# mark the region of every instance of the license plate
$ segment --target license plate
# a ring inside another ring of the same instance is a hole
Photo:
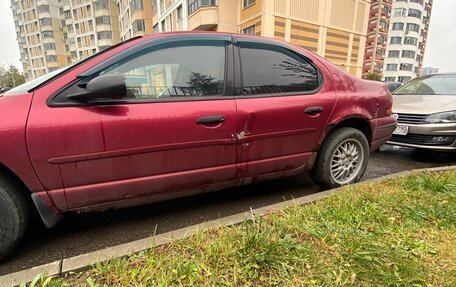
[[[402,125],[398,125],[393,133],[393,134],[398,135],[407,135],[409,130],[409,126]]]

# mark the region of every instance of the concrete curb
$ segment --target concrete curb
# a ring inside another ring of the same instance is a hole
[[[201,230],[223,226],[235,225],[252,218],[252,214],[266,215],[274,211],[288,207],[298,205],[302,205],[327,198],[332,194],[342,191],[344,187],[309,195],[263,207],[214,220],[187,227],[158,235],[108,248],[57,261],[25,270],[5,275],[0,277],[0,286],[16,286],[25,282],[31,282],[34,278],[40,274],[46,274],[46,276],[60,276],[66,273],[79,271],[88,267],[96,263],[142,251],[150,248],[154,246],[158,246],[193,235],[197,232]],[[370,184],[408,175],[414,172],[425,171],[442,171],[456,169],[456,165],[452,166],[405,171],[373,179],[361,182],[354,185]]]

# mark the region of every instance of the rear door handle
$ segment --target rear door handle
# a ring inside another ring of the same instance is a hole
[[[304,113],[308,114],[312,115],[310,114],[315,114],[320,113],[324,111],[324,108],[320,106],[316,106],[318,107],[312,107],[305,109]]]
[[[225,116],[221,115],[216,115],[214,116],[209,116],[198,118],[196,121],[197,124],[207,125],[208,124],[216,124],[225,122]]]

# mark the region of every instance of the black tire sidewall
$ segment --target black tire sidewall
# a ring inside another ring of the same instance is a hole
[[[28,215],[25,201],[18,192],[18,189],[12,184],[0,177],[0,260],[7,256],[15,247],[20,239],[24,234],[28,219]]]
[[[329,134],[320,148],[317,157],[316,163],[311,172],[312,179],[318,184],[324,188],[336,188],[342,186],[334,180],[331,174],[331,163],[332,157],[335,151],[340,145],[343,142],[348,139],[355,139],[359,141],[363,147],[364,159],[361,167],[357,175],[349,184],[357,182],[362,178],[367,168],[369,156],[369,145],[366,136],[360,131],[354,128],[344,127],[333,131]]]

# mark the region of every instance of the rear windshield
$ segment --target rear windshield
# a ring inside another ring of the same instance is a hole
[[[456,74],[454,75],[435,75],[423,78],[417,78],[410,81],[401,87],[394,91],[394,95],[456,95]]]

